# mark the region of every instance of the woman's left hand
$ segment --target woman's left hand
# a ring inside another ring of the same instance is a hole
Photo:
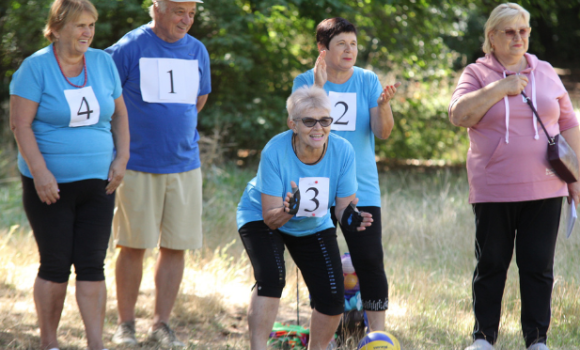
[[[381,106],[385,105],[395,96],[397,89],[401,84],[401,82],[398,82],[393,85],[388,85],[384,88],[382,93],[377,101],[378,105]]]
[[[127,160],[123,160],[118,157],[113,160],[111,164],[108,175],[108,180],[109,182],[105,190],[108,195],[112,194],[118,187],[123,179],[125,174],[127,164]]]
[[[569,195],[568,198],[568,202],[570,205],[573,199],[577,207],[580,201],[580,181],[578,181],[573,183],[568,184]]]

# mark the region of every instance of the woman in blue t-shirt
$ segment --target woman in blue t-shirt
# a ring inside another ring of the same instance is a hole
[[[313,309],[311,320],[309,349],[326,349],[335,332],[344,309],[344,288],[341,261],[335,230],[330,213],[330,206],[336,202],[335,215],[342,219],[343,228],[355,234],[366,229],[372,222],[372,214],[357,211],[355,206],[358,200],[355,196],[357,185],[355,170],[354,150],[346,140],[330,133],[330,102],[324,90],[316,87],[305,87],[294,92],[287,101],[289,130],[272,138],[263,150],[257,176],[249,182],[238,206],[237,219],[239,232],[254,269],[256,284],[251,297],[248,314],[248,320],[252,349],[265,349],[277,313],[280,297],[285,284],[284,250],[286,246],[294,261],[300,269],[311,294]]]
[[[393,115],[389,103],[400,83],[382,87],[375,73],[355,66],[358,51],[357,31],[354,25],[342,18],[325,19],[318,24],[316,31],[317,46],[320,53],[313,69],[297,76],[294,82],[293,91],[303,86],[315,85],[324,89],[330,96],[332,107],[331,115],[334,119],[331,130],[349,141],[355,149],[359,204],[360,209],[373,215],[374,223],[362,234],[343,231],[359,281],[363,308],[368,316],[369,328],[373,331],[385,331],[385,311],[388,307],[388,286],[383,260],[381,213],[381,199],[375,155],[375,136],[382,140],[388,138],[394,125]]]
[[[84,322],[89,350],[103,350],[102,333],[105,313],[106,289],[104,279],[104,262],[110,234],[114,205],[114,192],[124,175],[129,155],[129,137],[127,115],[117,70],[110,56],[102,51],[89,48],[94,35],[98,13],[89,0],[55,0],[50,9],[45,36],[52,44],[27,58],[13,77],[10,88],[10,121],[19,149],[18,164],[22,177],[24,207],[39,248],[40,266],[34,286],[34,296],[40,329],[42,349],[58,349],[57,329],[63,307],[71,265],[75,265],[77,302]]]

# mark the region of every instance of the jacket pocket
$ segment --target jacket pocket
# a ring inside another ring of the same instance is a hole
[[[510,143],[505,143],[504,139],[500,139],[490,159],[485,168],[487,184],[491,185],[498,184],[517,184],[552,180],[555,176],[547,159],[547,140],[543,137],[536,141],[532,136],[518,136],[510,135]]]

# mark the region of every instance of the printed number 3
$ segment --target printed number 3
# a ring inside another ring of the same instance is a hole
[[[77,115],[81,116],[82,115],[87,115],[87,120],[90,119],[90,115],[95,111],[91,110],[88,102],[85,97],[83,97],[81,103],[81,104],[77,113]],[[81,111],[82,107],[83,109],[83,103],[86,107],[86,109],[85,111]]]
[[[310,210],[305,208],[304,210],[308,212],[312,212],[316,211],[319,207],[320,203],[319,202],[316,198],[317,197],[319,193],[318,189],[314,187],[311,187],[306,190],[306,192],[307,192],[312,190],[315,193],[313,198],[311,199],[310,200],[314,202],[316,205],[316,207],[312,210]]]
[[[345,108],[343,114],[333,123],[335,124],[344,125],[348,125],[349,121],[343,122],[340,121],[344,116],[347,112],[349,107],[348,106],[345,102],[341,101],[340,101],[335,104],[335,107],[339,105],[339,104],[344,105]]]

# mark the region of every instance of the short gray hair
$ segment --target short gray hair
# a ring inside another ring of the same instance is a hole
[[[288,119],[290,120],[300,118],[307,110],[319,108],[327,110],[330,115],[331,103],[326,91],[321,88],[314,86],[308,87],[304,86],[299,88],[293,93],[290,96],[287,100]]]
[[[508,23],[512,23],[519,19],[523,19],[529,26],[530,17],[530,13],[521,6],[514,3],[505,3],[497,6],[491,13],[485,25],[485,40],[482,49],[486,54],[493,51],[489,38],[490,32],[497,29],[500,24]]]
[[[167,10],[167,3],[163,0],[153,0],[153,2],[151,6],[150,4],[149,10],[149,14],[152,19],[155,19],[154,14],[154,7],[156,3],[159,8],[160,12],[165,13]]]

